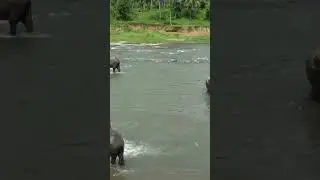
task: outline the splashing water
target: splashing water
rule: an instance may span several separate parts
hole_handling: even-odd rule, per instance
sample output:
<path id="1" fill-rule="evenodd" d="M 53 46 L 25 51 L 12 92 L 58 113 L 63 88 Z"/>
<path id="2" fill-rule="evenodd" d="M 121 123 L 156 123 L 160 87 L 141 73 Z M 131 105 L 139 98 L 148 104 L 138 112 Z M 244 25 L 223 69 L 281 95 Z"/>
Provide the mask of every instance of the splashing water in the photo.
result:
<path id="1" fill-rule="evenodd" d="M 125 151 L 124 153 L 125 159 L 129 159 L 141 156 L 150 155 L 156 155 L 160 153 L 160 150 L 158 149 L 153 148 L 146 144 L 141 142 L 140 143 L 136 143 L 125 139 Z M 116 177 L 116 176 L 120 177 L 121 176 L 125 176 L 131 173 L 135 172 L 136 171 L 132 168 L 115 166 L 111 166 L 110 168 L 112 176 Z"/>
<path id="2" fill-rule="evenodd" d="M 137 143 L 125 139 L 125 150 L 124 154 L 126 158 L 132 158 L 140 156 L 149 155 L 155 155 L 160 153 L 160 149 L 151 147 L 147 144 L 141 142 Z"/>

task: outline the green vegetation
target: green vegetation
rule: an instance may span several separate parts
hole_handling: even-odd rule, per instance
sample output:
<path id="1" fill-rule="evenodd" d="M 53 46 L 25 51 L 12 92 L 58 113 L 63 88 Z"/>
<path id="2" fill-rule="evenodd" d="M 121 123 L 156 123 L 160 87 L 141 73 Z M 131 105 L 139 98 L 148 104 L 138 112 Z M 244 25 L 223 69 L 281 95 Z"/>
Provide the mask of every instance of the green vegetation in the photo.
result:
<path id="1" fill-rule="evenodd" d="M 210 15 L 210 0 L 110 0 L 111 29 L 110 27 L 111 42 L 125 41 L 131 43 L 158 43 L 170 41 L 201 42 L 209 42 L 210 37 L 209 33 Z M 197 27 L 195 28 L 189 28 L 191 27 Z"/>
<path id="2" fill-rule="evenodd" d="M 201 36 L 185 36 L 178 33 L 174 34 L 162 32 L 151 32 L 147 30 L 137 30 L 135 31 L 129 31 L 119 32 L 111 31 L 111 42 L 121 42 L 121 41 L 133 43 L 163 43 L 172 41 L 189 42 L 197 42 L 199 43 L 208 42 L 209 38 L 207 35 Z"/>

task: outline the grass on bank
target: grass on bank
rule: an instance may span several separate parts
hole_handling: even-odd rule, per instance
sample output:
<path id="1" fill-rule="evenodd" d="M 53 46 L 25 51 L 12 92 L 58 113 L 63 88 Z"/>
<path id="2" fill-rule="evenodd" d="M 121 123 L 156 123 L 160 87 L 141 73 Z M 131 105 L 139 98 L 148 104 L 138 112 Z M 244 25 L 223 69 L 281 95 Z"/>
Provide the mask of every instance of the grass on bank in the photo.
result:
<path id="1" fill-rule="evenodd" d="M 117 42 L 124 41 L 130 43 L 162 43 L 174 41 L 186 42 L 203 43 L 209 43 L 210 35 L 206 34 L 193 36 L 187 33 L 176 33 L 161 31 L 151 31 L 146 28 L 142 29 L 133 29 L 128 27 L 128 25 L 133 24 L 143 24 L 147 26 L 150 24 L 157 24 L 169 26 L 180 26 L 184 27 L 189 26 L 203 26 L 208 27 L 211 23 L 203 17 L 205 17 L 204 11 L 199 14 L 199 18 L 195 19 L 190 19 L 184 18 L 176 19 L 172 17 L 170 22 L 169 14 L 170 10 L 164 8 L 161 12 L 161 19 L 160 16 L 160 12 L 156 10 L 150 11 L 144 11 L 134 10 L 133 20 L 124 22 L 113 19 L 111 19 L 110 36 L 110 42 Z M 121 29 L 121 31 L 118 30 Z"/>
<path id="2" fill-rule="evenodd" d="M 110 34 L 110 41 L 113 42 L 118 42 L 139 43 L 158 43 L 175 42 L 179 42 L 200 43 L 208 43 L 210 38 L 211 37 L 205 36 L 187 36 L 177 33 L 156 32 L 153 32 L 145 30 L 137 30 L 133 31 L 121 31 L 123 32 L 111 31 Z"/>

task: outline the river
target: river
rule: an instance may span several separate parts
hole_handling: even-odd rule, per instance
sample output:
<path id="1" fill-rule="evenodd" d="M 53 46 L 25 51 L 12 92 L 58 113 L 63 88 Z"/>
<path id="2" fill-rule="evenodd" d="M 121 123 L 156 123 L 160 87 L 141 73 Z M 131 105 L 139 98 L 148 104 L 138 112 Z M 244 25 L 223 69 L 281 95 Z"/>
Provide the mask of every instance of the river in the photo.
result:
<path id="1" fill-rule="evenodd" d="M 204 180 L 210 178 L 210 143 L 209 98 L 205 92 L 204 81 L 209 77 L 210 71 L 209 63 L 210 55 L 210 46 L 206 44 L 178 44 L 156 45 L 111 45 L 111 55 L 117 55 L 121 60 L 122 73 L 110 73 L 111 122 L 113 127 L 123 133 L 126 141 L 125 155 L 126 165 L 124 169 L 112 167 L 111 176 L 112 180 L 120 179 L 137 180 L 149 179 L 158 180 L 166 179 L 171 180 L 176 179 L 191 180 L 200 179 Z"/>

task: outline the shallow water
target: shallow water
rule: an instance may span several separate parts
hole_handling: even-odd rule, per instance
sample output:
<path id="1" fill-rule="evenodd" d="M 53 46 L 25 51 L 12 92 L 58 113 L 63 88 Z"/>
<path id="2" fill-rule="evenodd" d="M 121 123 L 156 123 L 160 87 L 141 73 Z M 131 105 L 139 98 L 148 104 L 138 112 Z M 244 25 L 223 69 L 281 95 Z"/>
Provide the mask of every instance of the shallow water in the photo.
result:
<path id="1" fill-rule="evenodd" d="M 209 99 L 205 92 L 204 81 L 208 78 L 210 70 L 209 64 L 210 46 L 203 44 L 173 44 L 169 45 L 111 45 L 111 54 L 118 56 L 121 60 L 122 73 L 111 73 L 110 85 L 111 89 L 111 125 L 122 133 L 126 140 L 125 156 L 126 162 L 125 168 L 121 170 L 117 167 L 111 168 L 112 179 L 144 180 L 181 179 L 187 180 L 209 179 L 210 166 L 209 107 Z"/>

